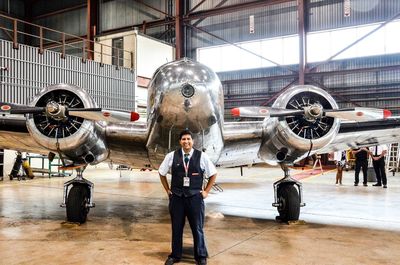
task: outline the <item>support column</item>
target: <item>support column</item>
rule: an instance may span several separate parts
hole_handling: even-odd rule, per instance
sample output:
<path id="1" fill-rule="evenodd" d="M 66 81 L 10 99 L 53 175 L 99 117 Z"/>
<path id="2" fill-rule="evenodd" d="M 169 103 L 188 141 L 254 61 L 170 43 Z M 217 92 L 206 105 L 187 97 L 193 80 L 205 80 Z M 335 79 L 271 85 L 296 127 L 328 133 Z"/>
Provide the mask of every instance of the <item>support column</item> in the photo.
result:
<path id="1" fill-rule="evenodd" d="M 304 0 L 298 0 L 298 24 L 299 46 L 299 85 L 304 85 L 305 81 L 305 73 L 306 69 L 305 69 L 307 62 L 307 56 L 306 58 L 307 50 L 306 36 L 305 19 L 305 11 L 306 9 Z"/>
<path id="2" fill-rule="evenodd" d="M 86 44 L 87 50 L 87 59 L 92 60 L 94 59 L 94 37 L 96 34 L 97 20 L 98 16 L 97 15 L 98 5 L 98 1 L 96 0 L 87 0 L 87 40 L 88 40 Z"/>
<path id="3" fill-rule="evenodd" d="M 175 16 L 175 41 L 176 55 L 176 59 L 180 59 L 183 55 L 183 23 L 182 19 L 183 1 L 181 0 L 176 0 L 175 3 L 175 11 L 176 9 Z"/>

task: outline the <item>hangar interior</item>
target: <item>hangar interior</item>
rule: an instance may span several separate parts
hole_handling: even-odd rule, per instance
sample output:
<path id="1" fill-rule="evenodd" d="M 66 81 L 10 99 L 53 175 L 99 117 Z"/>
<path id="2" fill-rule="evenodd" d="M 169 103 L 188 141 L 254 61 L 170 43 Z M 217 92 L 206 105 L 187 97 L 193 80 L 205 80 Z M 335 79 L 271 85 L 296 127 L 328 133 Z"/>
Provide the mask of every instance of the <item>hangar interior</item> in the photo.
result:
<path id="1" fill-rule="evenodd" d="M 386 108 L 396 116 L 399 112 L 399 66 L 400 62 L 397 33 L 399 28 L 400 3 L 394 0 L 342 1 L 272 1 L 132 1 L 128 0 L 110 1 L 76 1 L 54 2 L 36 0 L 0 1 L 0 11 L 2 50 L 2 100 L 8 102 L 28 103 L 40 89 L 49 85 L 64 82 L 87 88 L 101 107 L 136 110 L 146 119 L 147 95 L 147 86 L 154 71 L 165 62 L 184 57 L 192 58 L 212 68 L 217 74 L 223 86 L 225 109 L 225 120 L 235 120 L 230 113 L 231 108 L 241 106 L 270 106 L 278 96 L 295 84 L 308 84 L 317 86 L 331 94 L 341 108 L 364 107 Z M 390 170 L 398 166 L 398 151 L 395 145 L 392 151 L 393 156 Z"/>
<path id="2" fill-rule="evenodd" d="M 128 34 L 134 29 L 145 35 L 169 44 L 176 48 L 176 59 L 186 56 L 207 64 L 218 73 L 223 85 L 227 109 L 240 105 L 269 105 L 288 85 L 307 83 L 315 84 L 330 92 L 342 107 L 355 106 L 385 107 L 397 114 L 398 109 L 399 61 L 398 38 L 395 33 L 398 29 L 400 3 L 394 0 L 382 1 L 377 0 L 359 1 L 312 1 L 151 1 L 75 1 L 53 2 L 37 0 L 1 1 L 2 29 L 0 35 L 2 39 L 48 50 L 62 52 L 63 47 L 65 53 L 99 61 L 100 54 L 104 55 L 103 62 L 117 64 L 140 71 L 140 67 L 131 63 L 132 40 L 120 37 Z M 14 19 L 22 20 L 16 24 L 18 33 L 13 35 Z M 105 39 L 109 39 L 102 54 L 98 44 L 105 43 Z M 157 64 L 172 60 L 169 55 Z M 38 25 L 55 31 L 40 30 Z M 45 34 L 40 47 L 40 34 Z M 230 54 L 230 61 L 225 63 Z"/>
<path id="3" fill-rule="evenodd" d="M 43 88 L 56 83 L 69 83 L 88 90 L 100 107 L 138 111 L 145 120 L 147 113 L 147 87 L 154 72 L 161 64 L 185 57 L 191 58 L 208 66 L 216 72 L 223 86 L 225 115 L 225 121 L 238 120 L 231 115 L 231 108 L 246 106 L 271 106 L 276 99 L 291 86 L 307 84 L 316 86 L 331 94 L 341 108 L 367 107 L 388 109 L 395 115 L 400 115 L 400 0 L 165 0 L 79 0 L 57 1 L 35 0 L 0 0 L 0 61 L 1 101 L 26 104 Z M 398 143 L 392 143 L 386 165 L 393 173 L 392 180 L 398 185 L 395 173 L 399 171 L 400 159 Z M 1 180 L 10 172 L 15 156 L 13 151 L 0 150 L 0 168 Z M 384 254 L 378 253 L 378 258 L 370 260 L 357 259 L 356 264 L 390 264 L 394 259 L 385 259 Z M 253 259 L 249 264 L 288 264 L 272 261 L 257 248 L 257 254 L 262 256 L 262 262 Z M 251 219 L 253 232 L 259 235 L 265 231 L 257 228 L 265 224 L 257 219 Z M 352 257 L 339 262 L 327 260 L 326 264 L 352 264 Z M 318 264 L 315 259 L 306 259 L 306 263 L 295 259 L 288 259 L 298 264 Z M 136 264 L 133 260 L 118 259 L 120 264 Z M 215 264 L 226 264 L 221 257 L 215 257 Z M 224 243 L 215 239 L 211 242 L 216 248 Z M 241 230 L 245 224 L 235 223 L 234 229 Z M 397 211 L 393 211 L 389 219 L 398 217 Z M 274 235 L 279 228 L 269 226 Z M 219 233 L 219 227 L 213 227 L 212 232 Z M 296 238 L 296 243 L 301 244 L 303 238 Z M 388 241 L 393 243 L 390 235 L 385 235 Z M 30 261 L 13 260 L 17 264 Z M 129 241 L 136 241 L 136 237 L 129 237 Z M 329 252 L 321 252 L 334 259 Z M 358 231 L 354 233 L 367 233 L 371 231 Z M 137 264 L 153 264 L 143 261 Z M 165 216 L 157 221 L 164 222 Z M 228 225 L 216 222 L 218 226 Z M 238 264 L 232 259 L 230 264 Z M 10 253 L 5 256 L 11 260 Z M 99 248 L 108 248 L 100 244 Z M 160 210 L 158 203 L 155 210 Z M 375 222 L 384 221 L 378 218 Z M 242 236 L 251 239 L 249 235 Z"/>

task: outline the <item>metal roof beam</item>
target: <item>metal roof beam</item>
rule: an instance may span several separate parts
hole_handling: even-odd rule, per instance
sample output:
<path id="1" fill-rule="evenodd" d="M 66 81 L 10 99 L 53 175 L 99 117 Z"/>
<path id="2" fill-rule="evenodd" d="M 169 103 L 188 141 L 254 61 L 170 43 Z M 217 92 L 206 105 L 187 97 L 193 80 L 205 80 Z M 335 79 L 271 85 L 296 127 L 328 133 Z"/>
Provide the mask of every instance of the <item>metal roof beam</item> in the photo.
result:
<path id="1" fill-rule="evenodd" d="M 184 21 L 187 21 L 195 19 L 199 19 L 207 17 L 235 12 L 242 11 L 245 9 L 250 9 L 262 7 L 289 2 L 295 2 L 292 0 L 258 0 L 260 1 L 255 1 L 244 3 L 226 6 L 196 12 L 189 14 L 184 17 Z"/>
<path id="2" fill-rule="evenodd" d="M 86 7 L 87 5 L 87 3 L 83 3 L 85 4 L 81 4 L 65 8 L 51 12 L 39 15 L 38 16 L 32 17 L 32 21 L 35 20 L 44 18 L 56 15 L 61 14 L 72 11 L 81 9 Z"/>

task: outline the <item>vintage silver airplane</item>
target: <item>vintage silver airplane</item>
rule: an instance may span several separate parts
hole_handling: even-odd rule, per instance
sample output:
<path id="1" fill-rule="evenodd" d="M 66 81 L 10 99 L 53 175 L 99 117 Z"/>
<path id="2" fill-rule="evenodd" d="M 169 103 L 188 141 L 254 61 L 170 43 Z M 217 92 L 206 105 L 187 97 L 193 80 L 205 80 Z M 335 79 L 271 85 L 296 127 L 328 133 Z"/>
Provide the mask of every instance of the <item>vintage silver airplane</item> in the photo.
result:
<path id="1" fill-rule="evenodd" d="M 261 119 L 253 121 L 224 122 L 224 97 L 221 83 L 215 73 L 206 66 L 187 58 L 164 64 L 155 72 L 148 89 L 148 116 L 146 122 L 138 121 L 138 113 L 130 112 L 106 110 L 99 108 L 86 90 L 72 85 L 60 84 L 47 87 L 37 94 L 29 106 L 0 102 L 0 148 L 46 154 L 57 153 L 67 168 L 77 168 L 77 177 L 64 184 L 64 194 L 62 206 L 66 206 L 67 220 L 84 223 L 90 208 L 94 207 L 93 196 L 93 184 L 82 177 L 82 172 L 87 165 L 109 160 L 118 163 L 140 168 L 147 167 L 157 168 L 167 152 L 177 148 L 177 136 L 182 129 L 188 128 L 194 133 L 195 146 L 207 153 L 215 164 L 222 167 L 229 167 L 264 162 L 275 164 L 280 163 L 285 176 L 274 184 L 274 206 L 278 207 L 279 218 L 285 221 L 299 219 L 300 206 L 304 206 L 301 183 L 290 177 L 287 166 L 315 152 L 325 152 L 375 144 L 396 142 L 400 135 L 400 120 L 390 117 L 390 111 L 370 108 L 340 109 L 333 98 L 326 91 L 310 85 L 294 86 L 280 95 L 271 107 L 242 107 L 233 109 L 231 114 L 241 117 L 255 117 Z"/>

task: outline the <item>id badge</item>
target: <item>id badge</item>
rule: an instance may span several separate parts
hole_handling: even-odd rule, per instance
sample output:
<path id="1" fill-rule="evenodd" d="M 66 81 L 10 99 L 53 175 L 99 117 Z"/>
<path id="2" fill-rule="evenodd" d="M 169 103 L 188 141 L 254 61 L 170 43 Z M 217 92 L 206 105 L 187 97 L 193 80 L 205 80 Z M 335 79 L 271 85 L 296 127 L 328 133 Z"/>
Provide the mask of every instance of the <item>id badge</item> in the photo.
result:
<path id="1" fill-rule="evenodd" d="M 188 177 L 184 177 L 184 181 L 183 186 L 185 187 L 189 187 L 190 185 L 190 178 Z"/>

